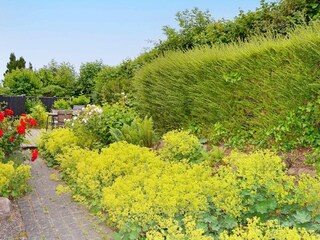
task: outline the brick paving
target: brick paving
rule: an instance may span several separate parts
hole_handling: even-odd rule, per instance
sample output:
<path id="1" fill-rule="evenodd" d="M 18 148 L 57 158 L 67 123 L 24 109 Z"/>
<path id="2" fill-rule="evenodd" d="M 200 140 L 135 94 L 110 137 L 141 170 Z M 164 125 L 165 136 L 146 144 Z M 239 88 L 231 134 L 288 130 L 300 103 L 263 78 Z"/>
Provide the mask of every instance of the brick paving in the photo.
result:
<path id="1" fill-rule="evenodd" d="M 58 182 L 50 179 L 50 175 L 53 173 L 57 174 L 55 170 L 48 168 L 42 159 L 38 159 L 32 163 L 32 178 L 30 181 L 32 191 L 18 201 L 21 213 L 29 240 L 54 240 L 58 239 L 63 240 L 83 240 L 87 239 L 91 240 L 112 239 L 112 230 L 108 228 L 105 224 L 99 224 L 97 219 L 89 214 L 88 210 L 84 207 L 72 201 L 70 194 L 64 193 L 61 195 L 57 195 L 55 191 L 58 184 L 62 184 L 62 182 Z"/>

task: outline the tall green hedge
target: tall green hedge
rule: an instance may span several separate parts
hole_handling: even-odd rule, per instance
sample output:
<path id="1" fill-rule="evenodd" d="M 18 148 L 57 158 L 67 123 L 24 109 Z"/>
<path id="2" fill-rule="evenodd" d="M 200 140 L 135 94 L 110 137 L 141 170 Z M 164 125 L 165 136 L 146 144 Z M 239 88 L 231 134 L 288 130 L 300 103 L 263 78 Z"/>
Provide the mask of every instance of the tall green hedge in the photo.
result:
<path id="1" fill-rule="evenodd" d="M 135 76 L 134 83 L 136 90 L 136 97 L 141 111 L 152 116 L 156 126 L 162 130 L 166 130 L 186 126 L 192 123 L 198 123 L 208 126 L 218 122 L 230 129 L 260 129 L 272 126 L 286 115 L 290 111 L 304 104 L 316 94 L 315 86 L 320 83 L 320 24 L 315 24 L 310 27 L 297 30 L 286 38 L 278 39 L 256 38 L 247 43 L 209 48 L 198 49 L 186 52 L 172 52 L 143 67 Z"/>

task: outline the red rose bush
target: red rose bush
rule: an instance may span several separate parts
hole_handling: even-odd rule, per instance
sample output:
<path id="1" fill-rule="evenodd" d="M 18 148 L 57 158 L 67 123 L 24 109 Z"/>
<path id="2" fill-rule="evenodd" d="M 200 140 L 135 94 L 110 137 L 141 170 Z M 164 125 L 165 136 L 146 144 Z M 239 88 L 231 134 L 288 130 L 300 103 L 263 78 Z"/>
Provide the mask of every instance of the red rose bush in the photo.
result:
<path id="1" fill-rule="evenodd" d="M 3 152 L 5 161 L 9 159 L 12 154 L 18 151 L 21 151 L 21 143 L 25 140 L 26 134 L 28 134 L 31 128 L 37 126 L 36 120 L 30 117 L 25 114 L 23 114 L 17 119 L 14 118 L 14 112 L 10 109 L 6 108 L 4 111 L 0 111 L 0 152 Z M 38 154 L 38 150 L 33 150 L 31 160 L 33 161 L 37 158 Z"/>

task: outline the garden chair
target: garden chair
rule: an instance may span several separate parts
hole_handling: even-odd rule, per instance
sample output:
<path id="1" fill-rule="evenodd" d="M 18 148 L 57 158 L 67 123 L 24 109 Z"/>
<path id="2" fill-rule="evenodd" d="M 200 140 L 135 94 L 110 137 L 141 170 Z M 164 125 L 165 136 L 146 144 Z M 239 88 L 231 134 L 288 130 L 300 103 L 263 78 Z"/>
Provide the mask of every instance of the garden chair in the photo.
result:
<path id="1" fill-rule="evenodd" d="M 71 120 L 73 116 L 73 112 L 70 110 L 59 110 L 58 113 L 57 119 L 56 126 L 61 127 L 63 127 L 65 125 L 65 121 L 69 119 L 70 120 Z"/>

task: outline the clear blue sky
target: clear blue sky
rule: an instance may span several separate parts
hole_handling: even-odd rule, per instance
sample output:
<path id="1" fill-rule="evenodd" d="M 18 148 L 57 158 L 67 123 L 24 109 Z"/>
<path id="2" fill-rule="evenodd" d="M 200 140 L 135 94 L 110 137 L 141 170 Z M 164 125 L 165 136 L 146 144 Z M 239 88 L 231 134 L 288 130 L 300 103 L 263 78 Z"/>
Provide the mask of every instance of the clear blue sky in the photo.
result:
<path id="1" fill-rule="evenodd" d="M 176 12 L 197 7 L 203 10 L 208 9 L 215 19 L 232 19 L 241 10 L 253 10 L 260 5 L 260 0 L 196 0 L 192 1 L 182 0 L 160 0 L 156 1 L 146 0 L 47 0 L 0 0 L 0 80 L 6 68 L 10 53 L 14 52 L 17 57 L 23 56 L 26 61 L 32 63 L 37 70 L 54 58 L 58 62 L 70 62 L 78 70 L 81 63 L 101 59 L 105 64 L 116 65 L 126 58 L 133 58 L 139 55 L 145 48 L 152 47 L 148 40 L 157 40 L 163 37 L 161 28 L 165 25 L 176 27 L 175 16 Z"/>

